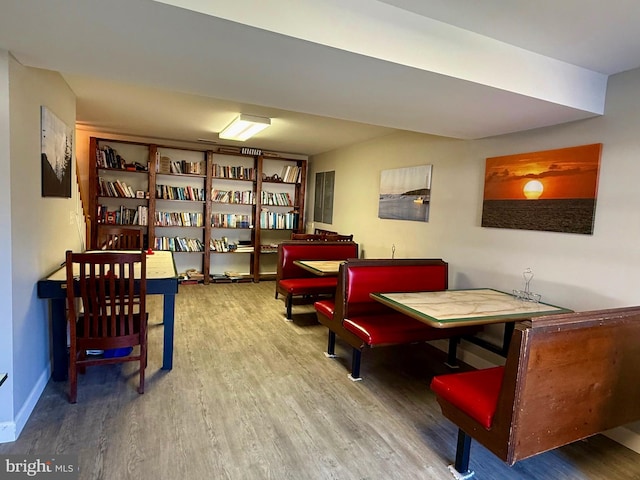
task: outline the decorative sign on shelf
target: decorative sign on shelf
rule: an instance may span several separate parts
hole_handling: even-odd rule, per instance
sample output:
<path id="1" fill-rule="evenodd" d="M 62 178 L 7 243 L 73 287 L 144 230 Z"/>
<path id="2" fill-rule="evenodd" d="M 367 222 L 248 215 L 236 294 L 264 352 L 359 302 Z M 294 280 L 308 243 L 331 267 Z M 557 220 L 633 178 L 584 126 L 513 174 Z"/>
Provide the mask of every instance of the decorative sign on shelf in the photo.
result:
<path id="1" fill-rule="evenodd" d="M 241 152 L 242 154 L 247 155 L 262 155 L 262 150 L 256 148 L 242 147 Z"/>

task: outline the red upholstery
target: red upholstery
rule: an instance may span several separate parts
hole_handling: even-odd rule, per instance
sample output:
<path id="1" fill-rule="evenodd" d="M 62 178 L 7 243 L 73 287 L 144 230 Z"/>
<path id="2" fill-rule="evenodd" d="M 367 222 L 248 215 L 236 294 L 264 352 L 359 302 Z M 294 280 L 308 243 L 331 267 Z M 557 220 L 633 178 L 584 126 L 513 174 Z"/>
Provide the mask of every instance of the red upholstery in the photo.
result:
<path id="1" fill-rule="evenodd" d="M 314 277 L 314 274 L 294 264 L 295 260 L 344 260 L 350 258 L 357 258 L 358 254 L 358 248 L 357 244 L 350 242 L 337 242 L 333 243 L 323 242 L 312 242 L 301 241 L 297 242 L 283 242 L 279 247 L 278 280 L 294 278 L 303 278 Z"/>
<path id="2" fill-rule="evenodd" d="M 329 319 L 333 318 L 335 311 L 335 304 L 334 300 L 323 300 L 315 302 L 314 305 L 315 309 L 318 314 L 323 315 Z"/>
<path id="3" fill-rule="evenodd" d="M 481 370 L 436 376 L 432 380 L 430 387 L 437 395 L 468 415 L 487 429 L 490 429 L 496 409 L 504 372 L 504 367 L 495 367 Z"/>
<path id="4" fill-rule="evenodd" d="M 393 310 L 370 298 L 370 293 L 393 292 L 426 291 L 437 291 L 446 289 L 448 280 L 447 265 L 401 265 L 361 266 L 349 265 L 346 281 L 346 300 L 348 304 L 348 316 L 391 313 Z"/>
<path id="5" fill-rule="evenodd" d="M 400 313 L 358 316 L 343 320 L 345 329 L 355 334 L 364 340 L 367 345 L 374 346 L 391 345 L 405 343 L 419 342 L 451 337 L 451 333 L 443 329 L 436 329 Z"/>
<path id="6" fill-rule="evenodd" d="M 337 277 L 314 277 L 312 278 L 298 278 L 285 280 L 281 280 L 279 283 L 281 289 L 292 295 L 323 293 L 334 293 L 337 283 Z"/>

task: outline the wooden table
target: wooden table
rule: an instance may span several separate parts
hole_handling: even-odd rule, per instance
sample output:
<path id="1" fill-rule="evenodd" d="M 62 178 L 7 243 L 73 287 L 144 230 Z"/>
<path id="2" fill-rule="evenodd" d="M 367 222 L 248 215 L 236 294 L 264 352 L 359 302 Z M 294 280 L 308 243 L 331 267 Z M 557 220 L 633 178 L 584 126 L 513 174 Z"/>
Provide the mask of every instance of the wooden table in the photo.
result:
<path id="1" fill-rule="evenodd" d="M 374 293 L 370 295 L 373 299 L 435 328 L 448 328 L 473 325 L 484 325 L 498 323 L 505 323 L 505 331 L 502 348 L 497 350 L 495 345 L 475 337 L 472 341 L 503 355 L 506 355 L 515 322 L 537 316 L 572 312 L 572 310 L 541 302 L 526 301 L 517 299 L 511 294 L 492 289 L 484 288 L 480 289 L 448 290 L 443 291 L 396 293 Z"/>
<path id="2" fill-rule="evenodd" d="M 292 263 L 302 268 L 319 276 L 334 276 L 338 274 L 340 265 L 345 262 L 343 260 L 297 260 Z"/>
<path id="3" fill-rule="evenodd" d="M 158 294 L 163 295 L 163 319 L 164 329 L 163 352 L 163 362 L 162 369 L 171 371 L 173 358 L 174 322 L 175 296 L 178 292 L 178 277 L 171 251 L 157 251 L 152 255 L 147 255 L 147 294 Z M 50 299 L 51 307 L 53 366 L 52 377 L 53 381 L 63 381 L 67 379 L 68 373 L 67 334 L 66 301 L 66 266 L 61 268 L 46 278 L 39 281 L 37 285 L 38 298 Z"/>

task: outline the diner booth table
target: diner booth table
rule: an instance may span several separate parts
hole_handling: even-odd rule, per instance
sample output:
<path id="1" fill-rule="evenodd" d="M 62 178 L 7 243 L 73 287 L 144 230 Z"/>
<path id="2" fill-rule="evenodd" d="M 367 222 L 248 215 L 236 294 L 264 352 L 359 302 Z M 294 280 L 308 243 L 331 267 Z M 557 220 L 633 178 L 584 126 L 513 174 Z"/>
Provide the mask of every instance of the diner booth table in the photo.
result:
<path id="1" fill-rule="evenodd" d="M 168 251 L 157 251 L 147 255 L 147 294 L 156 294 L 163 295 L 163 321 L 164 329 L 162 370 L 171 370 L 173 362 L 174 319 L 175 301 L 175 296 L 178 292 L 178 277 L 172 252 Z M 37 293 L 39 298 L 50 300 L 50 311 L 51 319 L 53 364 L 52 379 L 56 381 L 63 381 L 67 379 L 69 362 L 67 348 L 66 288 L 66 268 L 63 264 L 62 267 L 47 277 L 39 281 L 37 285 Z"/>
<path id="2" fill-rule="evenodd" d="M 505 326 L 502 347 L 496 347 L 491 342 L 475 336 L 466 339 L 500 355 L 506 356 L 516 322 L 538 316 L 573 312 L 572 310 L 539 301 L 529 301 L 518 298 L 512 294 L 489 288 L 466 289 L 422 292 L 390 293 L 371 293 L 371 298 L 432 327 L 441 329 L 477 325 L 487 325 L 501 323 Z"/>
<path id="3" fill-rule="evenodd" d="M 292 263 L 318 276 L 337 276 L 338 274 L 340 265 L 345 262 L 343 260 L 296 260 Z"/>

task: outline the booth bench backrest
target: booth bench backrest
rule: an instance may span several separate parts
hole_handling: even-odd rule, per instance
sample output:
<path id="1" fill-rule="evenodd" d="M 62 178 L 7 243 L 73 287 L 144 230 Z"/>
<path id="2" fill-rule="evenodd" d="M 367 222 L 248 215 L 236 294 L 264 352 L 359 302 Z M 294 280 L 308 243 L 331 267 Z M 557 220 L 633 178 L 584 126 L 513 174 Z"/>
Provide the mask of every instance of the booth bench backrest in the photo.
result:
<path id="1" fill-rule="evenodd" d="M 542 316 L 516 325 L 505 366 L 503 379 L 491 427 L 485 429 L 455 408 L 439 399 L 444 415 L 510 465 L 532 456 L 640 419 L 640 306 L 587 312 Z"/>
<path id="2" fill-rule="evenodd" d="M 294 261 L 301 260 L 344 260 L 358 257 L 358 244 L 354 242 L 347 242 L 343 241 L 333 242 L 328 241 L 324 242 L 312 242 L 301 240 L 299 241 L 290 241 L 279 243 L 278 251 L 277 280 L 293 278 L 301 278 L 314 277 L 314 274 L 301 268 L 294 264 Z"/>
<path id="3" fill-rule="evenodd" d="M 369 293 L 380 293 L 447 290 L 448 286 L 448 264 L 440 259 L 401 259 L 359 260 L 348 261 L 341 269 L 337 292 L 336 305 L 340 318 L 394 312 L 390 308 L 372 299 Z"/>

